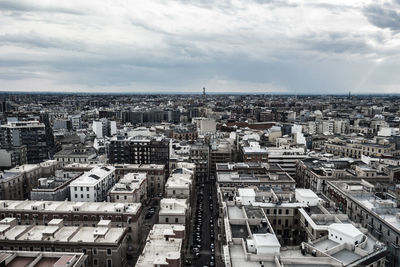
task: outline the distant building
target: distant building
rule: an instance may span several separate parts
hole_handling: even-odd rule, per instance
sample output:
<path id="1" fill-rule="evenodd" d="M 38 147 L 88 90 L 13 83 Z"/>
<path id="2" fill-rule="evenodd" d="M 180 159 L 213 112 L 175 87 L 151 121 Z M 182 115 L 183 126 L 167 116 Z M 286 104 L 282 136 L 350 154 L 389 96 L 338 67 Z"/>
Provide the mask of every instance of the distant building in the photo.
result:
<path id="1" fill-rule="evenodd" d="M 63 119 L 58 119 L 53 122 L 53 129 L 56 130 L 64 130 L 68 131 L 72 130 L 72 124 L 71 120 Z"/>
<path id="2" fill-rule="evenodd" d="M 25 164 L 27 163 L 27 148 L 26 146 L 22 146 L 18 147 L 14 146 L 16 147 L 4 147 L 0 148 L 0 168 L 10 168 Z"/>
<path id="3" fill-rule="evenodd" d="M 196 143 L 190 147 L 190 158 L 189 156 L 190 161 L 196 165 L 196 182 L 204 182 L 209 181 L 210 169 L 210 149 L 208 145 L 203 143 Z"/>
<path id="4" fill-rule="evenodd" d="M 194 118 L 193 117 L 192 122 L 196 124 L 198 134 L 201 135 L 214 134 L 216 131 L 216 121 L 213 119 L 208 118 L 204 118 L 198 117 L 200 118 Z"/>
<path id="5" fill-rule="evenodd" d="M 82 124 L 81 115 L 69 115 L 68 118 L 71 121 L 72 127 L 74 130 L 79 129 L 83 128 L 82 127 Z"/>
<path id="6" fill-rule="evenodd" d="M 96 135 L 97 138 L 109 137 L 115 135 L 117 132 L 116 121 L 110 121 L 106 119 L 102 118 L 104 119 L 93 121 L 92 125 L 93 131 Z"/>
<path id="7" fill-rule="evenodd" d="M 67 146 L 65 147 L 60 151 L 55 154 L 54 158 L 63 166 L 67 165 L 71 163 L 88 163 L 92 160 L 97 157 L 96 150 L 92 147 L 88 147 L 76 145 L 74 146 Z"/>
<path id="8" fill-rule="evenodd" d="M 46 133 L 46 125 L 37 121 L 18 121 L 16 122 L 10 122 L 4 125 L 0 125 L 0 142 L 1 146 L 13 147 L 17 147 L 26 146 L 27 150 L 27 163 L 38 163 L 45 160 L 50 158 L 49 144 L 48 142 L 50 141 Z"/>
<path id="9" fill-rule="evenodd" d="M 136 164 L 165 164 L 168 168 L 169 154 L 169 140 L 162 138 L 154 138 L 146 137 L 137 139 L 135 138 L 127 138 L 120 136 L 116 136 L 111 138 L 107 151 L 108 162 L 111 164 L 119 164 L 123 163 Z"/>

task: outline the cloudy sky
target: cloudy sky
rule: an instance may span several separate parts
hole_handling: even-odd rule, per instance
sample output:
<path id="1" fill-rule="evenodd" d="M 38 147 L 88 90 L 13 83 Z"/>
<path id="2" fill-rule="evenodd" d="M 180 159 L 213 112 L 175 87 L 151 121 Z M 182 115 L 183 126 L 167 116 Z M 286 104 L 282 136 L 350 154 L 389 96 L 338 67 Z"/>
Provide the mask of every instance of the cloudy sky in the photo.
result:
<path id="1" fill-rule="evenodd" d="M 203 85 L 210 92 L 289 93 L 400 93 L 400 0 L 383 1 L 379 0 L 209 0 L 75 0 L 64 1 L 44 0 L 0 0 L 0 91 L 38 91 L 117 92 L 201 92 Z"/>

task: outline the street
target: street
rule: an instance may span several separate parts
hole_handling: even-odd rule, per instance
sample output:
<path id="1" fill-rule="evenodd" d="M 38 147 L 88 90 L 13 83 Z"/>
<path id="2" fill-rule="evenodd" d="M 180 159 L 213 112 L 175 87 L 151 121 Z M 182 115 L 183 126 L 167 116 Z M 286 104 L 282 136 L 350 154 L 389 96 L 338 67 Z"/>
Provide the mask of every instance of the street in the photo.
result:
<path id="1" fill-rule="evenodd" d="M 197 195 L 196 210 L 192 219 L 192 231 L 189 237 L 189 242 L 191 250 L 191 264 L 187 263 L 186 266 L 222 266 L 220 255 L 219 246 L 215 241 L 218 234 L 218 230 L 216 224 L 217 220 L 216 193 L 216 188 L 211 181 L 212 185 L 209 183 L 205 183 L 198 185 L 195 191 Z"/>

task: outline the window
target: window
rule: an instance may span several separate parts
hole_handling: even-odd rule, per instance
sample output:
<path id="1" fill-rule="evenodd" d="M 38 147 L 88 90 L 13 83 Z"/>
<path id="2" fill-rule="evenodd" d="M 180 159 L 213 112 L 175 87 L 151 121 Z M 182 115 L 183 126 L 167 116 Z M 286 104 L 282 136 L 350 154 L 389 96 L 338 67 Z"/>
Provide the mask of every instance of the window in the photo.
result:
<path id="1" fill-rule="evenodd" d="M 169 218 L 165 218 L 165 222 L 168 223 L 169 222 Z"/>
<path id="2" fill-rule="evenodd" d="M 88 193 L 87 196 L 88 200 L 90 197 Z"/>
<path id="3" fill-rule="evenodd" d="M 107 267 L 112 267 L 112 261 L 113 260 L 109 259 L 107 261 Z"/>
<path id="4" fill-rule="evenodd" d="M 107 249 L 107 255 L 111 255 L 112 253 L 111 249 Z"/>
<path id="5" fill-rule="evenodd" d="M 179 221 L 179 219 L 177 218 L 175 218 L 175 223 L 178 223 Z"/>
<path id="6" fill-rule="evenodd" d="M 98 266 L 98 260 L 96 259 L 93 260 L 93 265 L 96 266 Z"/>
<path id="7" fill-rule="evenodd" d="M 286 215 L 290 214 L 289 213 L 289 209 L 286 209 Z"/>
<path id="8" fill-rule="evenodd" d="M 86 187 L 87 191 L 89 191 L 89 187 Z"/>

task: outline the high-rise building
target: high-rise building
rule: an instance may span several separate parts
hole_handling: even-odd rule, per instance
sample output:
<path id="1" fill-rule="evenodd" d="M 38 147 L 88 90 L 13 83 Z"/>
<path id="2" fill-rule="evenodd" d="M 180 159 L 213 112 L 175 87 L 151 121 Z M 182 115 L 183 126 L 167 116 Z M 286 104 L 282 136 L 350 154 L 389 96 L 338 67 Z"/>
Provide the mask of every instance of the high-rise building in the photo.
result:
<path id="1" fill-rule="evenodd" d="M 106 119 L 103 119 L 99 120 L 93 121 L 93 126 L 92 126 L 94 133 L 95 133 L 97 138 L 102 138 L 108 136 L 108 137 L 113 135 L 116 134 L 117 130 L 116 125 L 116 121 L 110 121 Z"/>
<path id="2" fill-rule="evenodd" d="M 16 122 L 9 122 L 6 124 L 0 126 L 0 142 L 2 146 L 19 147 L 25 145 L 27 148 L 27 159 L 28 163 L 38 163 L 50 158 L 49 151 L 49 139 L 46 133 L 46 129 L 45 124 L 38 121 L 18 121 Z"/>
<path id="3" fill-rule="evenodd" d="M 168 165 L 169 157 L 169 141 L 164 138 L 147 138 L 137 139 L 132 137 L 128 138 L 121 136 L 114 136 L 108 145 L 107 154 L 109 163 L 113 164 L 116 163 L 144 164 L 159 164 Z"/>

